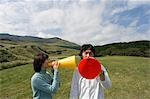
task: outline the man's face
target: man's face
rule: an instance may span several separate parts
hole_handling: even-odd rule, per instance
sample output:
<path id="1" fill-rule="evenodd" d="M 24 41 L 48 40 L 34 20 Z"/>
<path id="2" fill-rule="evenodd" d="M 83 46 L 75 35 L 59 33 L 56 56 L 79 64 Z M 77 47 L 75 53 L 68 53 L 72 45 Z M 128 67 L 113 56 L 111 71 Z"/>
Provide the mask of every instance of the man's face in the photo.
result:
<path id="1" fill-rule="evenodd" d="M 86 58 L 93 57 L 94 55 L 94 53 L 90 50 L 86 50 L 82 52 L 82 55 L 83 59 Z"/>

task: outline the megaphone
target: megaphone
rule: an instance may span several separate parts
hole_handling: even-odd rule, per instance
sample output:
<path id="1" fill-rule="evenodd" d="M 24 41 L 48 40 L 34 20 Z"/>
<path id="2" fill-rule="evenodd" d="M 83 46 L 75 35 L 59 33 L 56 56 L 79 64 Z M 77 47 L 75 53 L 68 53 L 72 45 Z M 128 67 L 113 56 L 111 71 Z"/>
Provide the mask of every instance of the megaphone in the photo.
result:
<path id="1" fill-rule="evenodd" d="M 78 69 L 81 76 L 87 79 L 93 79 L 97 77 L 102 71 L 101 63 L 97 60 L 94 58 L 87 58 L 80 60 L 82 59 L 78 56 L 71 56 L 60 60 L 58 60 L 60 69 L 61 67 L 65 68 L 74 69 L 78 66 Z M 53 66 L 50 64 L 52 64 L 51 62 L 47 64 L 50 66 Z"/>
<path id="2" fill-rule="evenodd" d="M 61 67 L 64 68 L 75 69 L 80 61 L 80 57 L 78 56 L 72 56 L 59 60 L 58 61 L 60 69 Z M 49 65 L 50 66 L 51 66 L 51 62 L 47 64 Z"/>
<path id="3" fill-rule="evenodd" d="M 94 58 L 84 58 L 86 59 L 82 59 L 78 65 L 78 69 L 80 74 L 81 74 L 81 76 L 87 79 L 93 79 L 97 77 L 102 71 L 101 63 L 97 60 Z"/>

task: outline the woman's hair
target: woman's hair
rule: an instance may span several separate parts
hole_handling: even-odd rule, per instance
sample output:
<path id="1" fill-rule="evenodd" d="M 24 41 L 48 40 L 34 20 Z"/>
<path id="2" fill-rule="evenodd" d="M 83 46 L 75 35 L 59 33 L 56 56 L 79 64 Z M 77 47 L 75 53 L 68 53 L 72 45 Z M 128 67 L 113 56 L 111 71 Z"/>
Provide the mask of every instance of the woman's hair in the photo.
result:
<path id="1" fill-rule="evenodd" d="M 41 70 L 42 64 L 46 61 L 44 60 L 48 59 L 48 55 L 43 53 L 39 53 L 35 56 L 33 64 L 34 68 L 35 73 L 36 72 L 40 72 Z"/>
<path id="2" fill-rule="evenodd" d="M 90 50 L 93 52 L 93 53 L 95 57 L 95 50 L 94 46 L 93 46 L 90 44 L 84 44 L 83 46 L 82 44 L 79 55 L 81 58 L 82 56 L 83 51 Z"/>

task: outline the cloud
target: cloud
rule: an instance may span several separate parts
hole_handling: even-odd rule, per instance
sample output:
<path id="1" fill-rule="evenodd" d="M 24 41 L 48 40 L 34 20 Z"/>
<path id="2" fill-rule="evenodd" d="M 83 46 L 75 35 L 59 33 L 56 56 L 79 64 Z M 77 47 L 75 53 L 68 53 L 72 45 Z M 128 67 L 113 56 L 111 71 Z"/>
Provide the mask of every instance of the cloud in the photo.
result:
<path id="1" fill-rule="evenodd" d="M 52 9 L 51 9 L 37 13 L 34 13 L 34 15 L 32 15 L 32 19 L 33 19 L 31 22 L 31 23 L 33 27 L 37 31 L 45 30 L 51 28 L 61 28 L 62 24 L 62 19 L 64 15 L 63 16 L 63 11 L 59 9 L 54 8 Z"/>
<path id="2" fill-rule="evenodd" d="M 47 34 L 44 33 L 40 32 L 39 32 L 38 34 L 37 32 L 37 37 L 39 37 L 43 38 L 48 37 L 52 38 L 53 37 L 57 37 L 54 35 L 49 34 L 51 33 Z"/>
<path id="3" fill-rule="evenodd" d="M 0 0 L 0 32 L 6 32 L 11 34 L 22 35 L 28 35 L 48 38 L 56 36 L 80 44 L 80 45 L 86 43 L 91 43 L 95 45 L 99 45 L 116 42 L 123 42 L 127 41 L 138 40 L 149 39 L 148 34 L 149 36 L 150 29 L 148 28 L 150 20 L 150 16 L 149 12 L 150 2 L 147 0 L 121 0 L 123 1 L 115 0 L 35 0 L 21 0 L 23 1 L 17 0 L 14 1 L 10 0 Z M 143 16 L 137 13 L 136 18 L 132 15 L 137 12 L 133 10 L 137 8 L 141 10 L 143 6 Z M 127 12 L 127 16 L 123 15 Z M 145 17 L 143 20 L 140 18 Z M 127 21 L 130 24 L 126 24 Z"/>

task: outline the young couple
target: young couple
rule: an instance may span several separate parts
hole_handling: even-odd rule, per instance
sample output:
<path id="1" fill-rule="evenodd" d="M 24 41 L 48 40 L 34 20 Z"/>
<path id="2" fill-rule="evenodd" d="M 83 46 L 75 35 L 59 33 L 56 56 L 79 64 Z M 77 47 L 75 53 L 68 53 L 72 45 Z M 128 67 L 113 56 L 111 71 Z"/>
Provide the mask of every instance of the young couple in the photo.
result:
<path id="1" fill-rule="evenodd" d="M 35 57 L 34 62 L 33 64 L 35 73 L 34 74 L 31 79 L 31 85 L 33 93 L 33 99 L 52 99 L 53 94 L 56 92 L 59 87 L 60 81 L 59 82 L 58 71 L 59 64 L 57 61 L 53 61 L 52 63 L 53 71 L 53 76 L 50 75 L 46 70 L 48 67 L 49 69 L 48 62 L 48 55 L 42 54 L 44 53 L 40 53 L 36 56 Z M 76 70 L 74 72 L 72 82 L 70 95 L 70 99 L 104 99 L 104 89 L 112 87 L 111 86 L 111 82 L 107 72 L 103 65 L 102 66 L 102 73 L 94 79 L 90 80 L 82 77 L 79 72 L 77 67 Z M 81 58 L 82 59 L 95 56 L 95 48 L 90 44 L 86 44 L 82 45 L 79 55 Z"/>

